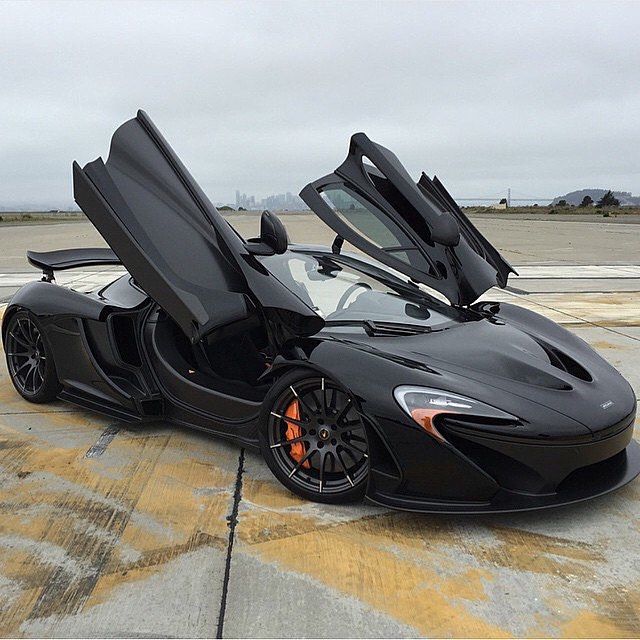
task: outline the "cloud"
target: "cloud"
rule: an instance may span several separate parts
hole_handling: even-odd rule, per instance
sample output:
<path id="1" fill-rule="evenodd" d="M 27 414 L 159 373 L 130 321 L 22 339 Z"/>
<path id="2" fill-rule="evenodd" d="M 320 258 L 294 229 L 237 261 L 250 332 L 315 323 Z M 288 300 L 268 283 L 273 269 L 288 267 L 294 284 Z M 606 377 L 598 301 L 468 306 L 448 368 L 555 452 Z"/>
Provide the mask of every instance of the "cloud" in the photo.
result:
<path id="1" fill-rule="evenodd" d="M 637 35 L 640 7 L 637 3 L 502 3 L 351 2 L 187 3 L 183 2 L 27 3 L 0 2 L 0 60 L 0 205 L 6 202 L 68 203 L 71 199 L 71 160 L 84 163 L 106 153 L 111 132 L 140 107 L 145 108 L 214 201 L 232 200 L 236 188 L 258 195 L 302 189 L 305 183 L 333 170 L 346 153 L 349 134 L 362 130 L 395 152 L 415 176 L 422 170 L 439 175 L 457 197 L 491 195 L 512 187 L 514 194 L 551 196 L 577 188 L 601 186 L 640 192 L 637 162 L 640 133 L 640 84 L 636 81 L 640 47 Z"/>

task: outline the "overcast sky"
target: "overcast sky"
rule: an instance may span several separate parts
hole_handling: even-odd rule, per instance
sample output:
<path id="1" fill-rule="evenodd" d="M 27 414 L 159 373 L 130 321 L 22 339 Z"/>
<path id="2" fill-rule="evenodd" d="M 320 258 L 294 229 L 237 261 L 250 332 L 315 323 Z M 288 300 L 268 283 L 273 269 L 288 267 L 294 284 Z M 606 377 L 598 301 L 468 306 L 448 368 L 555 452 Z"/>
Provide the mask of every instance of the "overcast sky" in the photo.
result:
<path id="1" fill-rule="evenodd" d="M 640 3 L 463 3 L 337 2 L 188 3 L 184 2 L 16 3 L 0 1 L 0 205 L 24 202 L 63 205 L 71 202 L 71 161 L 83 164 L 107 152 L 112 131 L 141 107 L 147 111 L 213 201 L 233 201 L 235 188 L 259 196 L 286 191 L 297 192 L 309 181 L 333 170 L 346 154 L 349 135 L 360 130 L 394 151 L 416 178 L 422 170 L 437 174 L 457 197 L 493 196 L 511 187 L 515 196 L 552 196 L 587 186 L 640 192 Z"/>

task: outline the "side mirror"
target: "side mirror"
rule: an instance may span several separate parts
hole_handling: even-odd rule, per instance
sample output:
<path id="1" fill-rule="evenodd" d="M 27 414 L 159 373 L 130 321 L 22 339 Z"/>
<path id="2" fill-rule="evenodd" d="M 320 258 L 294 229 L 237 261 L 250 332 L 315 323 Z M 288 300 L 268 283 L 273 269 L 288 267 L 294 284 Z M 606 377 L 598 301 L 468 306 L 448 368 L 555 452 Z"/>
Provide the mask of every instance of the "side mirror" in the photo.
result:
<path id="1" fill-rule="evenodd" d="M 266 210 L 261 214 L 260 229 L 260 237 L 248 240 L 246 245 L 249 252 L 255 255 L 267 255 L 282 254 L 286 252 L 289 244 L 288 236 L 285 227 L 278 217 L 272 212 Z"/>

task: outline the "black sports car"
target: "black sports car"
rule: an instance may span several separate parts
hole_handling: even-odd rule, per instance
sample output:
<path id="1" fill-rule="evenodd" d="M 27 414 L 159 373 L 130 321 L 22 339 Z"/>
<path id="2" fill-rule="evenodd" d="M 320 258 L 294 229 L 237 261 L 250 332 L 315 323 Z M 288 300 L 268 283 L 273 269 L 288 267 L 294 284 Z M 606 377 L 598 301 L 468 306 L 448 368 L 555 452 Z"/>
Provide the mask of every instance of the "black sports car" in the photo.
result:
<path id="1" fill-rule="evenodd" d="M 304 187 L 300 197 L 337 234 L 332 247 L 291 245 L 280 219 L 265 210 L 258 238 L 244 240 L 218 212 L 146 114 L 141 112 L 114 133 L 108 160 L 73 166 L 75 200 L 112 249 L 79 249 L 27 254 L 44 276 L 16 292 L 3 317 L 2 334 L 10 374 L 17 391 L 30 402 L 46 402 L 58 397 L 127 421 L 164 420 L 205 430 L 261 450 L 274 475 L 290 490 L 311 500 L 336 503 L 362 499 L 399 509 L 466 513 L 535 509 L 573 502 L 609 492 L 632 480 L 640 471 L 639 445 L 632 438 L 636 408 L 635 394 L 623 377 L 584 342 L 548 319 L 512 304 L 475 301 L 492 286 L 506 286 L 511 267 L 471 223 L 439 181 L 423 174 L 416 185 L 393 153 L 358 133 L 351 138 L 348 156 L 335 172 Z M 122 263 L 128 273 L 97 292 L 85 294 L 55 284 L 55 270 Z M 363 254 L 342 251 L 345 240 Z"/>

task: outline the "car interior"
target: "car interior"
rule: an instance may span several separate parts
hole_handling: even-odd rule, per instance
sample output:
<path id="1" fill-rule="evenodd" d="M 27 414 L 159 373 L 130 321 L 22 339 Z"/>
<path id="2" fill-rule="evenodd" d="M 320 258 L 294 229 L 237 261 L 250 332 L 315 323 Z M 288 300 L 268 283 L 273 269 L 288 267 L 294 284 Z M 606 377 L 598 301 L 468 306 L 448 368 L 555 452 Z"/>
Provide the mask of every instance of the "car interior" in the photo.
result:
<path id="1" fill-rule="evenodd" d="M 269 385 L 259 385 L 259 377 L 268 369 L 270 362 L 269 343 L 265 329 L 257 315 L 216 330 L 194 345 L 189 340 L 174 321 L 165 313 L 161 311 L 155 324 L 153 342 L 155 350 L 171 367 L 177 373 L 194 384 L 225 394 L 255 400 L 261 400 Z"/>
<path id="2" fill-rule="evenodd" d="M 167 314 L 161 311 L 156 322 L 154 341 L 162 356 L 176 371 L 196 384 L 225 394 L 261 400 L 269 385 L 259 385 L 259 378 L 269 367 L 271 357 L 269 340 L 263 321 L 255 311 L 248 317 L 215 330 L 193 345 Z M 277 217 L 269 211 L 264 211 L 260 221 L 260 236 L 246 241 L 246 245 L 250 253 L 261 256 L 285 253 L 289 243 L 285 227 Z"/>

